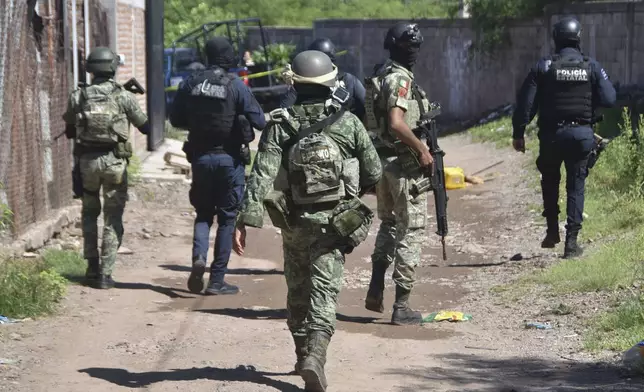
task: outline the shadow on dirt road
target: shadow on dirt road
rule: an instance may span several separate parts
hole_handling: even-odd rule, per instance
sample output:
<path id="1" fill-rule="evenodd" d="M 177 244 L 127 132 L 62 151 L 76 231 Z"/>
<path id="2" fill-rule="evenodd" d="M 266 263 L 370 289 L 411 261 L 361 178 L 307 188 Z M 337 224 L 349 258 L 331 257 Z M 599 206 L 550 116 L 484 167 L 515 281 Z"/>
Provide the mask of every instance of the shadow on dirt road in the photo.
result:
<path id="1" fill-rule="evenodd" d="M 415 392 L 426 389 L 432 385 L 462 386 L 461 391 L 496 392 L 535 392 L 539 391 L 560 392 L 585 391 L 627 392 L 642 391 L 641 381 L 634 381 L 627 379 L 617 379 L 613 376 L 620 371 L 614 366 L 594 363 L 582 364 L 569 361 L 555 362 L 532 358 L 520 358 L 520 357 L 497 359 L 474 355 L 456 354 L 448 354 L 433 357 L 441 362 L 441 366 L 402 368 L 385 372 L 385 374 L 397 375 L 412 380 L 401 392 Z"/>
<path id="2" fill-rule="evenodd" d="M 168 381 L 193 381 L 205 379 L 210 380 L 234 382 L 247 382 L 273 388 L 282 392 L 301 391 L 297 386 L 286 382 L 269 378 L 271 376 L 286 376 L 290 374 L 286 373 L 273 373 L 257 371 L 253 366 L 245 366 L 241 365 L 236 368 L 225 369 L 212 367 L 184 369 L 176 369 L 165 371 L 157 371 L 136 373 L 132 373 L 125 369 L 109 368 L 90 368 L 78 370 L 79 372 L 88 374 L 91 378 L 97 378 L 120 386 L 132 388 L 140 388 L 147 387 L 153 384 Z"/>

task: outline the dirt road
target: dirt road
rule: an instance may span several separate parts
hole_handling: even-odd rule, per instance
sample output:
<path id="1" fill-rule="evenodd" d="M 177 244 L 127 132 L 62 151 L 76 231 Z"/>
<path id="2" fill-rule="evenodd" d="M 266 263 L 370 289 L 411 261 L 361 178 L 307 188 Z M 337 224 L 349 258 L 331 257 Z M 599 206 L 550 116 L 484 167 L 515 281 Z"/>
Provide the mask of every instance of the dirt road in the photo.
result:
<path id="1" fill-rule="evenodd" d="M 285 323 L 285 289 L 279 231 L 269 225 L 261 230 L 249 230 L 247 257 L 231 259 L 229 280 L 242 288 L 242 294 L 232 297 L 198 297 L 186 291 L 192 232 L 192 212 L 187 200 L 187 185 L 180 183 L 148 183 L 135 186 L 127 212 L 125 245 L 133 254 L 120 256 L 115 276 L 119 286 L 107 292 L 72 286 L 61 313 L 57 317 L 0 327 L 0 357 L 18 361 L 16 365 L 0 365 L 0 391 L 33 392 L 110 392 L 141 388 L 156 391 L 299 391 L 304 386 L 300 378 L 290 373 L 294 360 L 293 345 Z M 489 177 L 485 184 L 449 193 L 450 232 L 447 263 L 441 260 L 434 223 L 432 201 L 428 240 L 411 304 L 427 313 L 443 309 L 463 310 L 474 315 L 473 322 L 402 327 L 388 325 L 394 293 L 388 279 L 386 314 L 381 317 L 362 308 L 370 273 L 369 257 L 378 225 L 377 221 L 367 242 L 347 257 L 344 289 L 339 300 L 337 331 L 330 346 L 327 374 L 331 392 L 394 391 L 575 391 L 637 391 L 642 387 L 622 377 L 609 365 L 602 365 L 580 351 L 579 328 L 574 317 L 560 317 L 556 329 L 545 331 L 524 329 L 525 320 L 537 320 L 552 303 L 535 292 L 529 306 L 502 304 L 488 289 L 528 269 L 540 268 L 556 259 L 556 255 L 537 248 L 543 228 L 528 207 L 538 201 L 538 193 L 522 180 L 527 163 L 522 155 L 472 143 L 464 136 L 451 136 L 442 141 L 448 165 L 463 167 L 470 174 L 498 162 L 504 162 L 480 175 Z"/>

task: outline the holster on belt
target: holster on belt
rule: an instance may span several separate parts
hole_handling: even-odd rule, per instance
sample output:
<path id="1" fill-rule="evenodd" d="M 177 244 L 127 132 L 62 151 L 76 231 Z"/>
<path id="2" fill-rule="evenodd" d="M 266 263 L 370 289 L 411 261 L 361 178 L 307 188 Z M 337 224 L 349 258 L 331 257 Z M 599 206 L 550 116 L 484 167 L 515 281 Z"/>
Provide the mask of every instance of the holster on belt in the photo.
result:
<path id="1" fill-rule="evenodd" d="M 345 239 L 350 247 L 356 247 L 366 239 L 373 220 L 374 215 L 373 211 L 358 198 L 354 198 L 341 201 L 331 213 L 330 223 L 339 236 Z"/>
<path id="2" fill-rule="evenodd" d="M 273 225 L 278 228 L 285 230 L 292 230 L 292 218 L 293 204 L 290 196 L 283 192 L 284 191 L 272 190 L 266 197 L 263 202 L 265 208 L 270 218 Z"/>

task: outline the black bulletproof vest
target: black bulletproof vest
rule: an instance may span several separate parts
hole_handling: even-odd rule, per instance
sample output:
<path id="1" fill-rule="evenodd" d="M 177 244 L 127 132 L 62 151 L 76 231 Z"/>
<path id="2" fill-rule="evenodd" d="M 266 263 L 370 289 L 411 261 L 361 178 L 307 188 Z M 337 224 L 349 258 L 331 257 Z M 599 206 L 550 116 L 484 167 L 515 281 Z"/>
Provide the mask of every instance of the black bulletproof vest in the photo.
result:
<path id="1" fill-rule="evenodd" d="M 588 57 L 581 57 L 573 55 L 560 56 L 555 54 L 545 76 L 545 84 L 540 104 L 542 119 L 541 123 L 548 126 L 556 126 L 556 124 L 568 122 L 589 123 L 593 117 L 591 68 Z"/>
<path id="2" fill-rule="evenodd" d="M 210 151 L 222 148 L 226 150 L 237 151 L 240 144 L 239 135 L 233 134 L 236 117 L 236 110 L 234 98 L 232 91 L 232 83 L 234 76 L 229 74 L 221 68 L 212 68 L 202 71 L 198 71 L 186 81 L 190 87 L 190 97 L 188 107 L 190 111 L 189 120 L 190 141 L 195 148 L 201 151 Z"/>
<path id="3" fill-rule="evenodd" d="M 347 73 L 340 71 L 339 70 L 337 77 L 338 77 L 338 81 L 343 82 L 344 82 L 345 87 L 350 94 L 348 99 L 343 105 L 343 107 L 351 111 L 351 112 L 355 112 L 355 100 L 353 94 L 355 90 L 355 88 L 349 88 L 354 86 L 349 86 L 348 81 L 346 78 Z"/>

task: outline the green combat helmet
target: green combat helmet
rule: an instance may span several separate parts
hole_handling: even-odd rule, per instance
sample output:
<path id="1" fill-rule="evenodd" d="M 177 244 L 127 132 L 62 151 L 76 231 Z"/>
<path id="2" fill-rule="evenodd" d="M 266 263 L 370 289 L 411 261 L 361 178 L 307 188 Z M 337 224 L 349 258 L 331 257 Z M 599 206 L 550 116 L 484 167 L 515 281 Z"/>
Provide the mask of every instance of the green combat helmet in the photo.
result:
<path id="1" fill-rule="evenodd" d="M 119 58 L 110 48 L 104 47 L 97 47 L 91 52 L 87 58 L 86 65 L 87 72 L 94 74 L 115 74 L 119 63 Z"/>
<path id="2" fill-rule="evenodd" d="M 326 53 L 315 50 L 309 50 L 301 52 L 293 60 L 291 67 L 293 74 L 293 82 L 297 84 L 317 84 L 332 88 L 336 85 L 337 73 L 337 68 Z"/>

